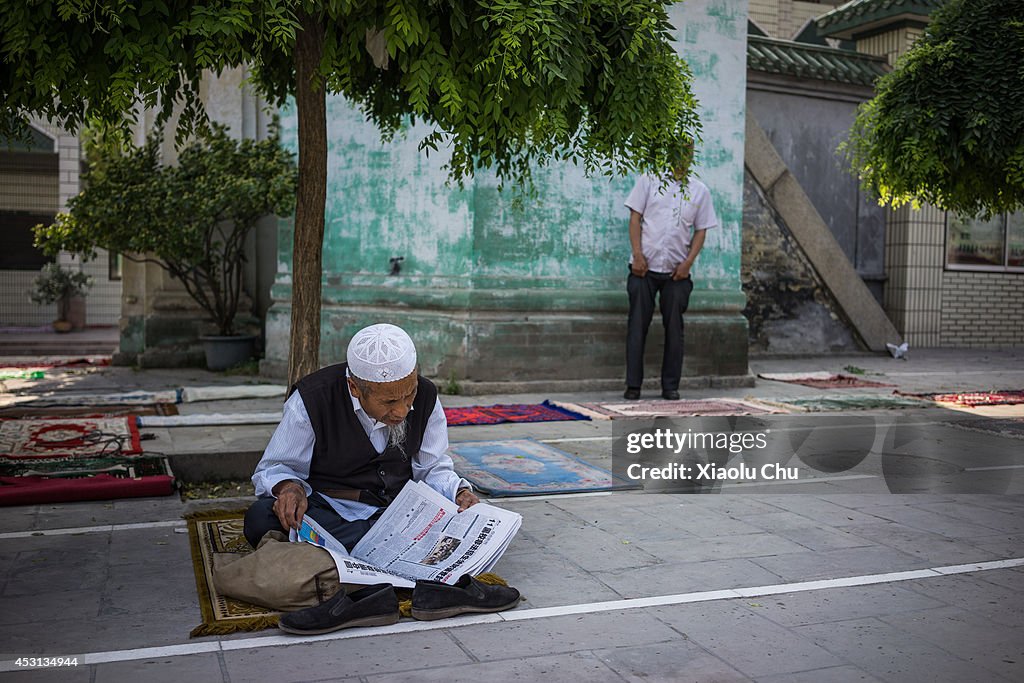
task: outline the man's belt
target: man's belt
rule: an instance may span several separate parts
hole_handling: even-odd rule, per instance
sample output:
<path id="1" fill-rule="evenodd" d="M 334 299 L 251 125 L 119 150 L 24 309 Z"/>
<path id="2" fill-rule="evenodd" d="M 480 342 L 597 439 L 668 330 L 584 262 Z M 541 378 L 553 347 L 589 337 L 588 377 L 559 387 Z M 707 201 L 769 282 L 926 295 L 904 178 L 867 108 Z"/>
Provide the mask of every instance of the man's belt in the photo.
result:
<path id="1" fill-rule="evenodd" d="M 317 489 L 322 494 L 337 499 L 341 499 L 359 502 L 362 491 L 358 489 Z"/>

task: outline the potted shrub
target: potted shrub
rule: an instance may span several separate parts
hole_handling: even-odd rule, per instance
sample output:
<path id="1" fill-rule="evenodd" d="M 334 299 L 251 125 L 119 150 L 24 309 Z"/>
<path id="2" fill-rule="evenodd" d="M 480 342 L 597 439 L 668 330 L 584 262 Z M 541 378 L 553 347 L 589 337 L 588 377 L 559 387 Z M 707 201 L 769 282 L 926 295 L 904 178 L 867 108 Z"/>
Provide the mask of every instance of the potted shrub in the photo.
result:
<path id="1" fill-rule="evenodd" d="M 65 269 L 53 262 L 45 265 L 34 281 L 34 288 L 30 293 L 30 299 L 35 303 L 41 305 L 57 304 L 58 318 L 53 323 L 54 330 L 62 333 L 85 327 L 84 313 L 80 315 L 81 320 L 72 320 L 72 301 L 77 297 L 84 297 L 87 291 L 92 285 L 92 278 L 83 272 Z"/>
<path id="2" fill-rule="evenodd" d="M 276 122 L 267 140 L 234 140 L 224 126 L 214 125 L 181 150 L 175 166 L 160 163 L 161 134 L 153 133 L 142 147 L 135 147 L 108 136 L 95 135 L 85 141 L 89 168 L 84 179 L 84 190 L 70 201 L 67 213 L 59 214 L 51 226 L 36 226 L 36 243 L 49 254 L 62 249 L 92 257 L 98 247 L 123 254 L 125 258 L 156 263 L 181 282 L 188 293 L 208 315 L 214 327 L 203 338 L 209 369 L 224 369 L 251 358 L 253 336 L 238 335 L 234 324 L 238 313 L 244 267 L 246 239 L 259 219 L 267 214 L 289 215 L 294 209 L 297 169 L 291 153 L 281 147 Z"/>

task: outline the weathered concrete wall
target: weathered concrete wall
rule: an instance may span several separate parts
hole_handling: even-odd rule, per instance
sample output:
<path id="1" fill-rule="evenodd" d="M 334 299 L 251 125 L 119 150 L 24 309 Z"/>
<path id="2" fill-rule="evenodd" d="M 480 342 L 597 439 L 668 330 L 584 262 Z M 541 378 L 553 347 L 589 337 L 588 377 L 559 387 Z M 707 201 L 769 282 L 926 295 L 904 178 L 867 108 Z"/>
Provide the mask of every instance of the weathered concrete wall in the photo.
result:
<path id="1" fill-rule="evenodd" d="M 750 323 L 750 347 L 752 352 L 783 355 L 830 352 L 857 351 L 860 347 L 834 299 L 823 284 L 783 221 L 772 208 L 754 179 L 748 173 L 745 178 L 742 259 L 743 288 L 747 296 L 747 305 L 744 313 Z"/>
<path id="2" fill-rule="evenodd" d="M 444 155 L 424 156 L 415 147 L 428 130 L 417 126 L 389 144 L 381 144 L 378 132 L 344 101 L 336 97 L 328 103 L 329 168 L 324 263 L 321 363 L 342 359 L 350 335 L 362 325 L 385 320 L 408 328 L 418 343 L 424 374 L 473 382 L 611 379 L 623 378 L 628 247 L 627 213 L 622 204 L 633 179 L 586 178 L 575 166 L 557 165 L 534 172 L 539 197 L 518 209 L 512 192 L 499 193 L 494 175 L 482 172 L 462 190 L 445 186 Z M 713 231 L 695 269 L 697 286 L 687 320 L 688 352 L 684 371 L 689 375 L 746 374 L 746 331 L 740 275 L 746 0 L 693 0 L 671 9 L 680 49 L 693 68 L 705 132 L 698 173 L 712 191 L 722 227 Z M 264 373 L 283 374 L 287 362 L 292 228 L 286 220 L 280 225 L 278 274 L 267 322 L 268 344 Z M 294 147 L 297 123 L 293 106 L 281 112 L 285 141 Z M 400 275 L 389 276 L 390 258 L 403 258 Z M 661 349 L 652 342 L 649 352 L 655 369 Z M 653 329 L 651 341 L 660 339 L 660 330 Z"/>
<path id="3" fill-rule="evenodd" d="M 774 78 L 759 75 L 756 81 L 752 80 L 747 90 L 747 106 L 765 131 L 773 145 L 830 229 L 846 255 L 878 301 L 882 303 L 885 274 L 885 210 L 863 194 L 856 179 L 848 170 L 848 165 L 835 150 L 848 137 L 858 104 L 871 96 L 871 90 L 834 84 L 813 84 L 780 77 Z"/>

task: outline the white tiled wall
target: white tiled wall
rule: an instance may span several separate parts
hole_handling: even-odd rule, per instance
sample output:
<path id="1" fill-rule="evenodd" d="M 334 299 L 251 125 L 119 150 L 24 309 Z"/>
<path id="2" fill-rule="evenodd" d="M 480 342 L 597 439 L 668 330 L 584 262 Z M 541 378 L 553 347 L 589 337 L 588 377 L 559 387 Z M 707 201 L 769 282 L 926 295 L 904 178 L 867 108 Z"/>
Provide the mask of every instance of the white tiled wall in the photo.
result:
<path id="1" fill-rule="evenodd" d="M 64 208 L 68 200 L 79 192 L 81 155 L 78 138 L 41 122 L 33 124 L 57 139 L 56 147 L 59 157 L 58 176 L 40 183 L 38 178 L 32 177 L 34 190 L 25 194 L 25 183 L 15 178 L 0 177 L 0 206 L 6 209 L 56 211 Z M 56 305 L 38 306 L 30 301 L 29 296 L 37 271 L 0 271 L 0 326 L 40 326 L 52 322 L 57 316 Z M 107 252 L 101 252 L 98 258 L 85 264 L 71 254 L 62 254 L 58 261 L 66 267 L 81 269 L 93 276 L 94 283 L 87 297 L 87 325 L 116 325 L 120 317 L 121 282 L 109 280 Z"/>

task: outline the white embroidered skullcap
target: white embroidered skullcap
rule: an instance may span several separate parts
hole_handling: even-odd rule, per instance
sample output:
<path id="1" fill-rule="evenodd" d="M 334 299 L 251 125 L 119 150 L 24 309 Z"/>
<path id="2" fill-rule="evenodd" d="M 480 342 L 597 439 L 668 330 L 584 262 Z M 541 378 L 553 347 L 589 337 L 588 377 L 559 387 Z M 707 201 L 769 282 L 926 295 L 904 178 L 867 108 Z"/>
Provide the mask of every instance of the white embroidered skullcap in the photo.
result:
<path id="1" fill-rule="evenodd" d="M 351 340 L 347 349 L 347 359 L 349 370 L 355 377 L 372 382 L 390 382 L 399 380 L 411 374 L 416 369 L 417 355 L 413 342 L 407 333 L 399 327 L 389 324 L 375 324 L 359 330 Z"/>

